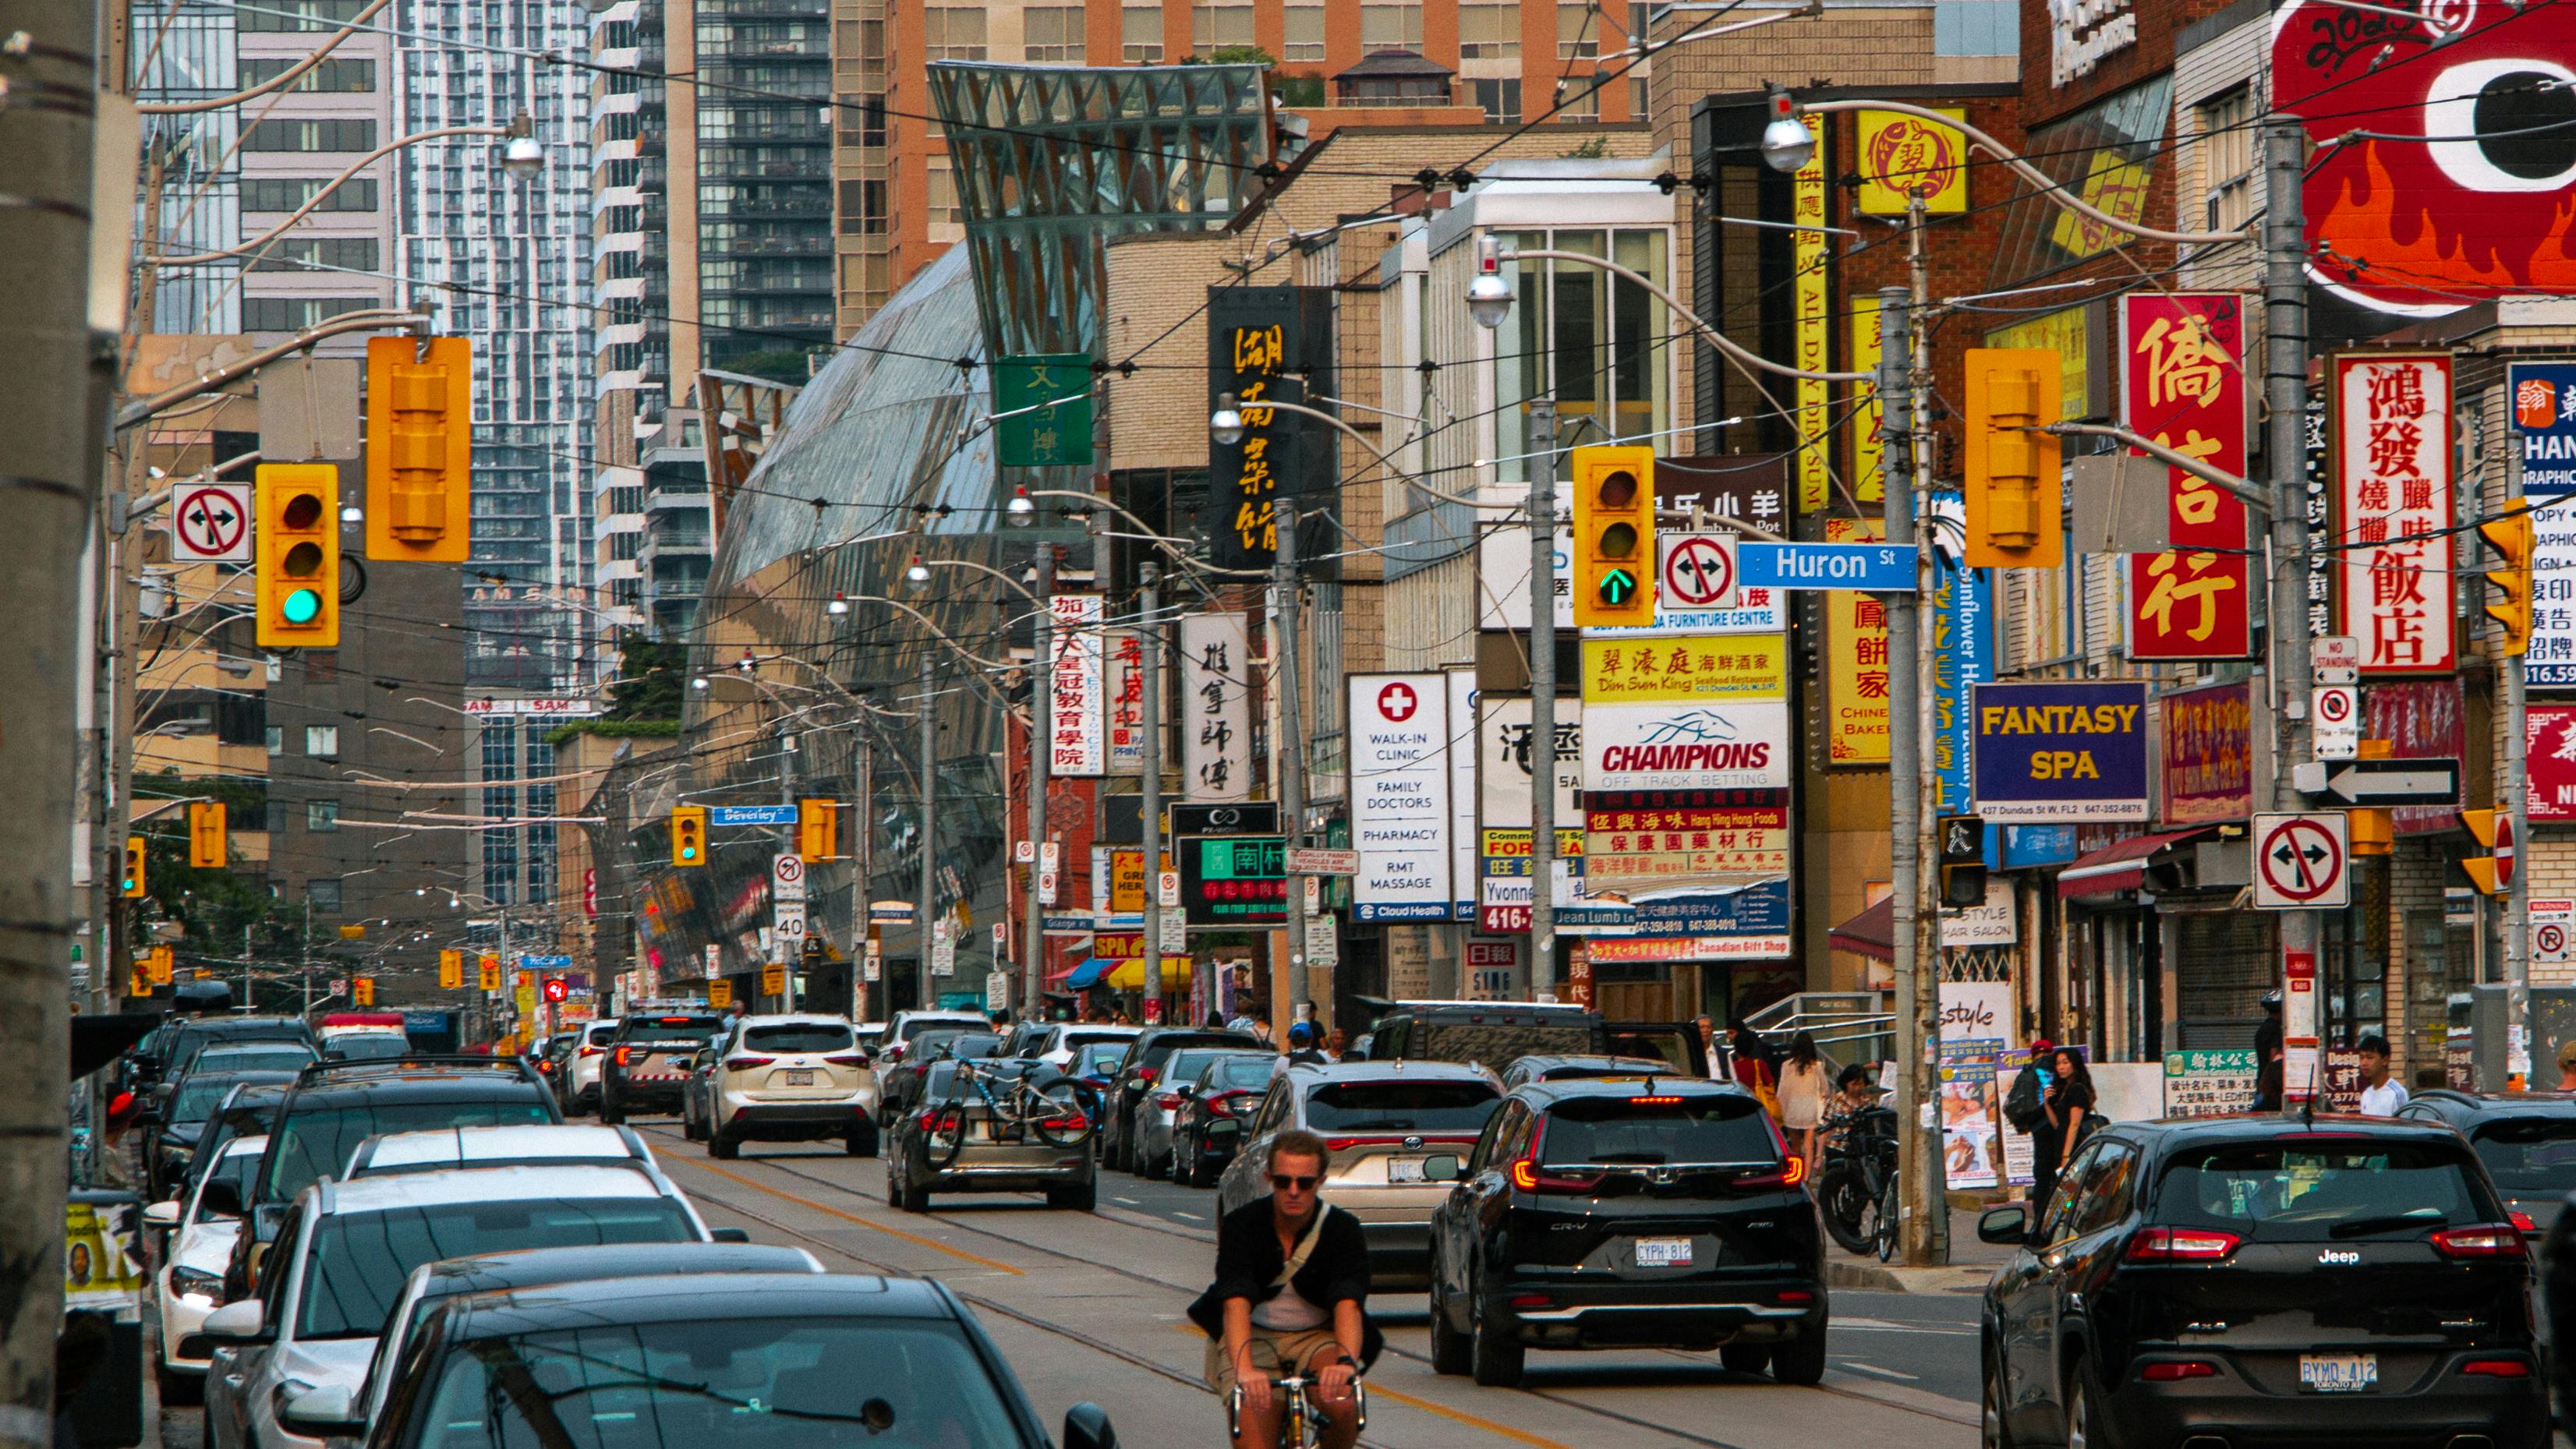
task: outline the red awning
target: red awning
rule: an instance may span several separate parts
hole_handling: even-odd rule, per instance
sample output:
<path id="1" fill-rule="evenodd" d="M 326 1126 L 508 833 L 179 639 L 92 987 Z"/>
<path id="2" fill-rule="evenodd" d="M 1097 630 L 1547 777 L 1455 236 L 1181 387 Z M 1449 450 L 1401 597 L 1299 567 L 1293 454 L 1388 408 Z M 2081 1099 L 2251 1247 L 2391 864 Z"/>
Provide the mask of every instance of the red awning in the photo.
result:
<path id="1" fill-rule="evenodd" d="M 1893 893 L 1864 909 L 1829 932 L 1828 943 L 1831 948 L 1850 952 L 1883 962 L 1893 962 Z"/>
<path id="2" fill-rule="evenodd" d="M 2151 858 L 2163 849 L 2212 834 L 2209 827 L 2134 836 L 2078 857 L 2060 872 L 2056 885 L 2061 899 L 2108 895 L 2139 888 Z"/>

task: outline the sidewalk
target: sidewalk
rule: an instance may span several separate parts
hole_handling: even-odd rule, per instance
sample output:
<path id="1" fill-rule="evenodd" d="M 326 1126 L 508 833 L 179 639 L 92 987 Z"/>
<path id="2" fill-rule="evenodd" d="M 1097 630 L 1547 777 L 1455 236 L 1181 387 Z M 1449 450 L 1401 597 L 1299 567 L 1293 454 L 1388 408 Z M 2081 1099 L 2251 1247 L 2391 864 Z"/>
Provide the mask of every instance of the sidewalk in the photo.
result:
<path id="1" fill-rule="evenodd" d="M 1950 1265 L 1942 1267 L 1912 1268 L 1894 1262 L 1882 1264 L 1873 1257 L 1850 1254 L 1827 1238 L 1825 1271 L 1827 1287 L 1889 1292 L 1934 1293 L 1973 1293 L 1981 1291 L 1997 1266 L 2009 1260 L 2011 1248 L 1983 1243 L 1976 1238 L 1976 1222 L 1981 1210 L 1953 1207 L 1950 1214 Z"/>

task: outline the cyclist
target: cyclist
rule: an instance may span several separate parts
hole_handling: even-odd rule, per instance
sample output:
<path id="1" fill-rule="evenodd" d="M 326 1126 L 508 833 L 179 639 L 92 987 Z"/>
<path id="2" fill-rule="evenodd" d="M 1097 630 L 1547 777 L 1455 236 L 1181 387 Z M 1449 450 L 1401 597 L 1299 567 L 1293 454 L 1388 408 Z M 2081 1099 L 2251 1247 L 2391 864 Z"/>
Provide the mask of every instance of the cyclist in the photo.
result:
<path id="1" fill-rule="evenodd" d="M 1270 1144 L 1267 1169 L 1272 1192 L 1222 1216 L 1218 1231 L 1215 1280 L 1188 1311 L 1207 1336 L 1206 1379 L 1221 1399 L 1241 1392 L 1233 1449 L 1268 1449 L 1279 1441 L 1279 1416 L 1288 1407 L 1275 1401 L 1272 1378 L 1300 1374 L 1316 1379 L 1307 1396 L 1326 1421 L 1320 1449 L 1350 1449 L 1359 1431 L 1352 1382 L 1376 1356 L 1384 1340 L 1364 1311 L 1369 1284 L 1368 1248 L 1359 1221 L 1348 1211 L 1321 1201 L 1319 1187 L 1331 1157 L 1326 1142 L 1309 1131 L 1281 1131 Z"/>

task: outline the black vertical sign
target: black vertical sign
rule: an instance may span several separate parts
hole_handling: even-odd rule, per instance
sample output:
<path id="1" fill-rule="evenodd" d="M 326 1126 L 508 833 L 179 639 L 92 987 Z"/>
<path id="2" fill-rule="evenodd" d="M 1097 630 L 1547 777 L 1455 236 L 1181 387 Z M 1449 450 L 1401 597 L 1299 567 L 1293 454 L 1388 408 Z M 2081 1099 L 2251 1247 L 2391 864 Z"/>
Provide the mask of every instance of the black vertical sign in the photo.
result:
<path id="1" fill-rule="evenodd" d="M 1210 408 L 1221 394 L 1232 393 L 1246 426 L 1241 440 L 1227 445 L 1210 439 L 1208 528 L 1213 563 L 1228 569 L 1265 569 L 1272 564 L 1277 548 L 1276 509 L 1282 498 L 1296 498 L 1318 482 L 1328 491 L 1339 449 L 1313 432 L 1329 425 L 1262 405 L 1268 401 L 1303 403 L 1316 387 L 1329 389 L 1329 299 L 1300 286 L 1210 286 L 1208 308 Z"/>

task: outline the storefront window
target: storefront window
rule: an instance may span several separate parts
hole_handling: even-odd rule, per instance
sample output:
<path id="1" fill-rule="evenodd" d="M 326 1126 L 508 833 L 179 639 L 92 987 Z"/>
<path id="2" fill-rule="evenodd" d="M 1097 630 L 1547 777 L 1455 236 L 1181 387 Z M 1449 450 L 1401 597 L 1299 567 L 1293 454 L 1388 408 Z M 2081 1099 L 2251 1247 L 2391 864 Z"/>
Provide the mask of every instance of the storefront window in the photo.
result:
<path id="1" fill-rule="evenodd" d="M 2063 190 L 2116 217 L 2135 221 L 2143 215 L 2169 118 L 2171 77 L 2163 74 L 2029 135 L 2022 153 Z M 1999 289 L 2038 277 L 2125 244 L 2125 233 L 2060 208 L 2025 185 L 2007 213 L 1989 284 Z"/>

